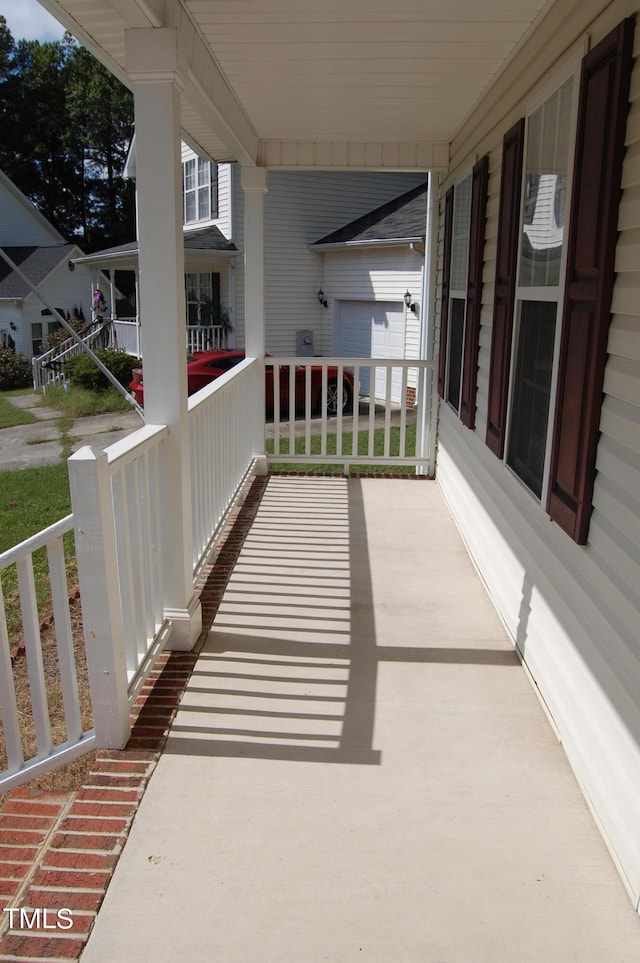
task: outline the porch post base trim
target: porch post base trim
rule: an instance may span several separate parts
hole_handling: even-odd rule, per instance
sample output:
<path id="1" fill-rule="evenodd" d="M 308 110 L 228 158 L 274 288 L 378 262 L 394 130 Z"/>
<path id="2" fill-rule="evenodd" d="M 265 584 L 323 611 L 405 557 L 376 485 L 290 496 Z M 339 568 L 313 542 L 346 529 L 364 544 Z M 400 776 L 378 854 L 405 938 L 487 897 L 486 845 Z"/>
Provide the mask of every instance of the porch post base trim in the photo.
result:
<path id="1" fill-rule="evenodd" d="M 199 599 L 193 596 L 185 609 L 166 609 L 164 613 L 166 618 L 171 621 L 172 629 L 165 648 L 175 651 L 190 651 L 199 638 L 202 630 L 202 611 Z"/>
<path id="2" fill-rule="evenodd" d="M 260 454 L 262 455 L 254 455 L 254 472 L 256 476 L 264 476 L 268 474 L 268 461 L 266 455 Z"/>

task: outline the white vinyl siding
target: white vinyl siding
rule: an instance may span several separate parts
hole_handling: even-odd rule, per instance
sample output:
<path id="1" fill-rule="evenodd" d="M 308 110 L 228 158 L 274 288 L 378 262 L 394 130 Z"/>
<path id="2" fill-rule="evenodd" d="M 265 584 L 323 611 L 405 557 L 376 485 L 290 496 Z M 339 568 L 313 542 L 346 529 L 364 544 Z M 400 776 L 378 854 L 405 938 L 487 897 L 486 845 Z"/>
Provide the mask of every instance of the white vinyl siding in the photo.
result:
<path id="1" fill-rule="evenodd" d="M 476 430 L 469 433 L 446 405 L 440 405 L 437 480 L 502 617 L 519 648 L 559 732 L 568 757 L 604 831 L 636 905 L 640 895 L 640 611 L 640 232 L 640 64 L 637 59 L 632 81 L 616 262 L 616 272 L 591 521 L 587 546 L 578 546 L 560 529 L 485 444 L 502 136 L 524 114 L 531 91 L 551 75 L 553 51 L 584 50 L 584 34 L 588 28 L 592 47 L 629 13 L 629 6 L 616 1 L 592 24 L 577 6 L 564 23 L 544 27 L 544 38 L 534 34 L 520 56 L 530 67 L 502 78 L 500 103 L 490 94 L 453 144 L 453 167 L 442 193 L 463 174 L 468 157 L 491 152 L 479 364 Z M 636 24 L 635 55 L 640 56 L 640 28 Z M 443 242 L 440 236 L 440 281 Z"/>
<path id="2" fill-rule="evenodd" d="M 325 355 L 331 352 L 331 310 L 322 308 L 317 299 L 317 289 L 330 290 L 322 274 L 322 257 L 307 246 L 313 242 L 425 181 L 424 175 L 341 172 L 294 172 L 270 171 L 265 202 L 266 260 L 266 308 L 267 350 L 275 354 L 295 354 L 297 329 L 312 329 L 314 337 L 314 351 Z"/>
<path id="3" fill-rule="evenodd" d="M 88 268 L 78 265 L 73 272 L 68 271 L 66 258 L 40 286 L 39 290 L 47 302 L 54 308 L 58 308 L 70 313 L 75 306 L 82 309 L 87 320 L 91 318 L 92 288 L 92 273 Z M 46 323 L 49 319 L 41 314 L 45 306 L 35 294 L 29 294 L 22 303 L 22 327 L 19 345 L 16 337 L 17 349 L 31 357 L 31 325 L 42 321 Z M 106 296 L 109 315 L 111 309 L 109 287 L 104 281 L 101 288 Z"/>
<path id="4" fill-rule="evenodd" d="M 33 206 L 23 194 L 4 176 L 0 176 L 0 246 L 24 246 L 29 245 L 46 246 L 53 245 L 63 242 L 60 235 Z"/>

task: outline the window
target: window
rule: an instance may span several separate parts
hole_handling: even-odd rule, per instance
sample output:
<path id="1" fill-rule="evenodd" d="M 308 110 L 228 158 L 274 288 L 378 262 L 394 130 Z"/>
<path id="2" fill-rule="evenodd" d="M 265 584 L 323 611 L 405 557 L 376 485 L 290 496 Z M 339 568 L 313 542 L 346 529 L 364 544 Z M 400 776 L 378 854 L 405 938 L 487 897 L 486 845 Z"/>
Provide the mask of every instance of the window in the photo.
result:
<path id="1" fill-rule="evenodd" d="M 488 181 L 488 155 L 476 163 L 470 176 L 448 191 L 445 202 L 445 226 L 443 272 L 443 284 L 438 385 L 439 394 L 458 412 L 463 425 L 472 429 L 475 425 L 477 366 L 482 298 L 482 278 L 484 254 L 484 239 Z"/>
<path id="2" fill-rule="evenodd" d="M 471 210 L 471 174 L 455 187 L 452 231 L 449 306 L 450 325 L 448 349 L 446 398 L 456 412 L 459 412 L 464 336 L 469 248 L 469 233 Z"/>
<path id="3" fill-rule="evenodd" d="M 45 337 L 54 333 L 60 326 L 58 320 L 46 322 L 46 331 L 44 322 L 35 322 L 31 324 L 32 348 L 32 352 L 33 356 L 37 356 L 42 353 L 42 345 Z"/>
<path id="4" fill-rule="evenodd" d="M 190 273 L 185 276 L 187 307 L 187 325 L 213 325 L 217 323 L 220 312 L 220 273 Z"/>
<path id="5" fill-rule="evenodd" d="M 558 224 L 556 198 L 558 192 L 564 199 L 570 158 L 570 132 L 572 128 L 574 81 L 570 77 L 527 119 L 524 164 L 524 196 L 516 297 L 516 327 L 510 419 L 507 442 L 507 463 L 538 498 L 542 497 L 545 466 L 548 461 L 548 436 L 553 366 L 556 349 L 559 310 L 561 305 L 561 265 L 565 238 L 564 223 Z"/>
<path id="6" fill-rule="evenodd" d="M 183 163 L 184 224 L 188 224 L 216 218 L 218 214 L 217 165 L 199 158 L 193 158 Z"/>
<path id="7" fill-rule="evenodd" d="M 599 43 L 582 59 L 580 84 L 571 76 L 504 136 L 486 441 L 491 450 L 509 466 L 546 508 L 549 514 L 578 544 L 586 543 L 591 509 L 613 284 L 619 198 L 633 49 L 633 20 L 629 17 Z M 578 91 L 577 121 L 572 120 Z"/>

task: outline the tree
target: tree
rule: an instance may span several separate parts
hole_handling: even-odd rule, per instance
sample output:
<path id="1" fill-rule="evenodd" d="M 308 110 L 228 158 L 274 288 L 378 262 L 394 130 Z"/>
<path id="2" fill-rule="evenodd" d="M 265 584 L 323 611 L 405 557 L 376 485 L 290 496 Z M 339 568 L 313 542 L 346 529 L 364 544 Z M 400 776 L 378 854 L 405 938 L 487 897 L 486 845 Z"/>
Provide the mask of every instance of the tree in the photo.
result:
<path id="1" fill-rule="evenodd" d="M 133 130 L 133 96 L 85 49 L 68 34 L 60 41 L 44 43 L 22 40 L 15 44 L 4 18 L 0 16 L 0 166 L 66 238 L 76 240 L 87 252 L 131 239 L 135 236 L 134 187 L 122 178 L 121 173 Z"/>
<path id="2" fill-rule="evenodd" d="M 67 108 L 77 147 L 82 153 L 85 200 L 90 203 L 90 209 L 83 214 L 88 248 L 105 247 L 105 237 L 111 245 L 133 239 L 135 218 L 133 185 L 123 179 L 122 174 L 133 130 L 133 95 L 85 49 L 75 45 L 67 66 Z"/>

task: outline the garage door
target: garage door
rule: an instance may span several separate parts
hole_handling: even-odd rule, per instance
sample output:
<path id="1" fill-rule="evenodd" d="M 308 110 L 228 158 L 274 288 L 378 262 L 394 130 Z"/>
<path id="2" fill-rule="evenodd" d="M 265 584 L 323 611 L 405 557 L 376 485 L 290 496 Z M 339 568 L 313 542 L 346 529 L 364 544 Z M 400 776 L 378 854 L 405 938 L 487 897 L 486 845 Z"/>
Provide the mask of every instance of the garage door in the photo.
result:
<path id="1" fill-rule="evenodd" d="M 392 359 L 403 359 L 405 347 L 405 313 L 403 303 L 395 302 L 342 300 L 338 302 L 337 333 L 336 355 L 350 357 Z M 402 375 L 399 369 L 393 372 L 392 387 L 392 401 L 399 404 L 401 400 Z M 375 397 L 385 398 L 386 371 L 379 371 L 376 375 Z M 361 394 L 368 395 L 370 390 L 367 372 L 361 372 Z"/>

